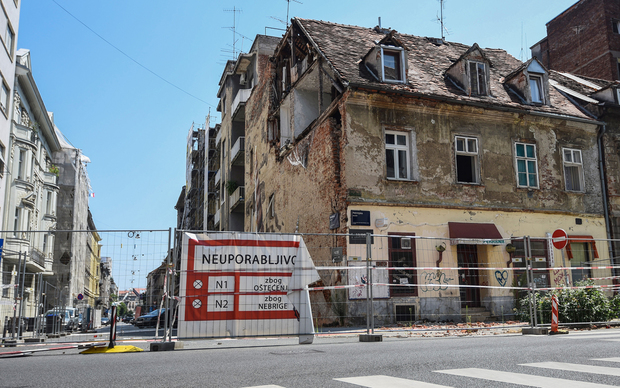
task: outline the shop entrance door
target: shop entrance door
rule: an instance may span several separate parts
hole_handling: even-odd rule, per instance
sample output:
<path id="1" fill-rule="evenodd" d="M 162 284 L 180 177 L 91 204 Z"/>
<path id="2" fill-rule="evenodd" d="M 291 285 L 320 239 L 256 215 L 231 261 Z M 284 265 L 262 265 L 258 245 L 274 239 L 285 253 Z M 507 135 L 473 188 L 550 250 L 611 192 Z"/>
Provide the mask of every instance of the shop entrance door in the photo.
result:
<path id="1" fill-rule="evenodd" d="M 457 253 L 459 280 L 460 290 L 461 308 L 472 307 L 481 307 L 480 293 L 480 289 L 472 286 L 479 286 L 479 280 L 477 246 L 475 245 L 458 244 L 457 247 Z"/>

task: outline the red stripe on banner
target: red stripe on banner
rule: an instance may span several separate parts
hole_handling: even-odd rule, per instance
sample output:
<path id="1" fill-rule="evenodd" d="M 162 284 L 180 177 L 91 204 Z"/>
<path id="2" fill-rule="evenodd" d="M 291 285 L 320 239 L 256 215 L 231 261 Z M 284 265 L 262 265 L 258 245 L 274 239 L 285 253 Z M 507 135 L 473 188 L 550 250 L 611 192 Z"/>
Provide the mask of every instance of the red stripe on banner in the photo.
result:
<path id="1" fill-rule="evenodd" d="M 200 319 L 206 321 L 233 320 L 248 320 L 289 319 L 297 319 L 293 310 L 280 311 L 276 310 L 277 311 L 260 311 L 216 312 L 211 312 L 207 313 L 205 319 Z"/>
<path id="2" fill-rule="evenodd" d="M 209 246 L 243 246 L 268 247 L 299 248 L 299 242 L 293 241 L 273 241 L 251 240 L 202 240 L 190 239 L 188 243 L 188 264 L 187 271 L 194 271 L 195 247 L 196 245 Z"/>
<path id="3" fill-rule="evenodd" d="M 299 248 L 299 242 L 295 241 L 283 241 L 261 240 L 247 240 L 225 239 L 219 240 L 196 240 L 196 245 L 211 246 L 240 246 L 263 247 L 276 247 L 295 248 Z"/>

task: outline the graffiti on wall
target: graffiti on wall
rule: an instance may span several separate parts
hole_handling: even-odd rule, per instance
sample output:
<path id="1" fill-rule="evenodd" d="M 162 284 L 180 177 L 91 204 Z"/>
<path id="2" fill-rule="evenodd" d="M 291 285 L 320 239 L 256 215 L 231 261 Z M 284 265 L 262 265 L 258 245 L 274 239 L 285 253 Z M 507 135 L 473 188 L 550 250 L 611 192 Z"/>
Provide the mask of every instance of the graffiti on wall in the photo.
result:
<path id="1" fill-rule="evenodd" d="M 422 273 L 422 277 L 424 285 L 421 288 L 422 292 L 447 290 L 449 283 L 455 279 L 451 278 L 447 278 L 446 274 L 440 271 L 434 272 L 426 272 Z"/>
<path id="2" fill-rule="evenodd" d="M 498 270 L 496 271 L 495 272 L 495 277 L 498 282 L 502 287 L 506 286 L 508 279 L 509 276 L 507 271 L 506 270 L 502 271 Z"/>

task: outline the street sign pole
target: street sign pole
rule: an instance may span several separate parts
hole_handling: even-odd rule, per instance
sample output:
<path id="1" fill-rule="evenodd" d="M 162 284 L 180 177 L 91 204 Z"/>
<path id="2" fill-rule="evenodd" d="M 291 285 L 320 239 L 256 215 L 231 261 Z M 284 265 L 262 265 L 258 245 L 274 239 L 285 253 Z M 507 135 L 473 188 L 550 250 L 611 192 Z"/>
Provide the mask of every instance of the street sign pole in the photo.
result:
<path id="1" fill-rule="evenodd" d="M 568 236 L 566 232 L 562 229 L 556 229 L 552 235 L 552 242 L 553 246 L 561 252 L 562 258 L 562 265 L 564 269 L 564 273 L 565 283 L 568 288 L 569 285 L 568 274 L 566 268 L 566 264 L 565 260 L 564 249 L 568 242 Z"/>

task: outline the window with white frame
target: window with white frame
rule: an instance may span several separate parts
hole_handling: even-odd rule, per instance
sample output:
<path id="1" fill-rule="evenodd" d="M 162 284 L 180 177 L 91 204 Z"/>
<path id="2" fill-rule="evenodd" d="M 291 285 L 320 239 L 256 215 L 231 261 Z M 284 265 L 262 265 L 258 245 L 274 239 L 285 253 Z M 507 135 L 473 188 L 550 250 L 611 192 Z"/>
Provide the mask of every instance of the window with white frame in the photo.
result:
<path id="1" fill-rule="evenodd" d="M 1 77 L 0 103 L 0 108 L 3 112 L 4 114 L 8 116 L 8 112 L 9 100 L 10 91 L 9 87 L 3 77 Z"/>
<path id="2" fill-rule="evenodd" d="M 515 143 L 515 152 L 517 176 L 517 186 L 521 187 L 538 188 L 537 167 L 536 149 L 534 144 L 519 143 Z"/>
<path id="3" fill-rule="evenodd" d="M 394 179 L 407 180 L 411 179 L 411 160 L 409 140 L 409 132 L 385 130 L 386 161 L 387 171 L 387 179 Z"/>
<path id="4" fill-rule="evenodd" d="M 402 48 L 396 47 L 381 47 L 382 69 L 382 80 L 388 82 L 405 82 L 404 50 Z"/>
<path id="5" fill-rule="evenodd" d="M 21 214 L 21 208 L 17 207 L 15 210 L 14 220 L 13 233 L 14 237 L 18 237 L 17 230 L 18 232 L 20 228 Z"/>
<path id="6" fill-rule="evenodd" d="M 473 137 L 456 136 L 455 141 L 456 168 L 457 182 L 460 183 L 479 183 L 478 175 L 478 139 Z"/>
<path id="7" fill-rule="evenodd" d="M 472 61 L 469 61 L 469 68 L 470 90 L 472 95 L 488 95 L 487 87 L 486 68 L 485 63 Z"/>
<path id="8" fill-rule="evenodd" d="M 539 75 L 533 75 L 529 74 L 529 81 L 531 97 L 531 101 L 535 103 L 544 104 L 544 95 L 542 85 L 542 77 Z"/>
<path id="9" fill-rule="evenodd" d="M 26 163 L 25 159 L 26 155 L 26 151 L 22 149 L 20 149 L 18 155 L 18 164 L 17 179 L 21 179 L 23 180 L 25 176 L 25 163 Z"/>
<path id="10" fill-rule="evenodd" d="M 48 191 L 47 190 L 46 199 L 46 208 L 45 213 L 49 215 L 53 214 L 52 203 L 52 192 Z"/>
<path id="11" fill-rule="evenodd" d="M 567 191 L 575 191 L 580 192 L 584 191 L 584 185 L 583 166 L 581 150 L 575 149 L 563 148 L 563 160 L 565 180 L 565 187 Z"/>
<path id="12" fill-rule="evenodd" d="M 13 57 L 14 50 L 13 48 L 14 46 L 15 34 L 10 24 L 11 23 L 7 23 L 5 32 L 4 41 L 8 52 L 10 57 Z"/>

